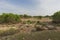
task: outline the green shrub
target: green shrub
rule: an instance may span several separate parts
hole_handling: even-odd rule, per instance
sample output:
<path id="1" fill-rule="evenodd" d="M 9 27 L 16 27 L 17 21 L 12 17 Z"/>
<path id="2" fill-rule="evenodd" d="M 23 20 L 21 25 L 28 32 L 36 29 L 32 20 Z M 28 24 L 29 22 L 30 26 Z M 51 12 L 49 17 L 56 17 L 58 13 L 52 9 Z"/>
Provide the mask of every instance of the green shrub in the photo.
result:
<path id="1" fill-rule="evenodd" d="M 53 20 L 53 23 L 60 23 L 60 11 L 57 12 L 53 14 L 55 15 L 52 16 Z"/>
<path id="2" fill-rule="evenodd" d="M 33 22 L 29 20 L 28 19 L 27 24 L 31 24 Z"/>
<path id="3" fill-rule="evenodd" d="M 16 14 L 8 13 L 9 14 L 3 13 L 4 14 L 0 15 L 0 23 L 18 23 L 22 20 L 20 20 L 20 16 Z"/>

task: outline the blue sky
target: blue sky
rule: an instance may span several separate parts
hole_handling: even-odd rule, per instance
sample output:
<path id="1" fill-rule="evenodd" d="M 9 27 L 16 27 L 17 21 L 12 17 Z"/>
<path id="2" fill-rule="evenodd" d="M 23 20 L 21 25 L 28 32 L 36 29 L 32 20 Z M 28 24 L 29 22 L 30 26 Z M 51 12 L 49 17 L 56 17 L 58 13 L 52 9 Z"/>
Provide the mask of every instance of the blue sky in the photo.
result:
<path id="1" fill-rule="evenodd" d="M 26 8 L 29 9 L 34 7 L 34 9 L 37 3 L 36 1 L 32 0 L 9 0 L 6 2 L 8 2 L 13 5 Z"/>
<path id="2" fill-rule="evenodd" d="M 60 10 L 60 0 L 0 0 L 0 13 L 5 13 L 3 12 L 7 13 L 12 12 L 10 13 L 22 14 L 35 15 L 51 15 L 55 12 Z"/>

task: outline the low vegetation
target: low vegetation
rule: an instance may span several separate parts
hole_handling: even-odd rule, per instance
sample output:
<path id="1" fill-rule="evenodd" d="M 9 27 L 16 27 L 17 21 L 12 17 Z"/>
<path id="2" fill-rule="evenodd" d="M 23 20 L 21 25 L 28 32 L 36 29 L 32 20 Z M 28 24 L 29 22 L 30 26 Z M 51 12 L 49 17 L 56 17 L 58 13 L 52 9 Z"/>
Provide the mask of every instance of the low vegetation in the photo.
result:
<path id="1" fill-rule="evenodd" d="M 60 40 L 60 28 L 59 30 L 60 26 L 60 17 L 59 19 L 60 15 L 60 11 L 59 11 L 55 13 L 51 16 L 45 15 L 47 16 L 32 16 L 24 14 L 25 15 L 19 15 L 11 13 L 4 13 L 0 15 L 0 27 L 3 29 L 1 30 L 0 31 L 0 40 Z M 46 21 L 48 19 L 46 18 L 51 19 L 52 19 L 52 21 L 48 21 L 50 20 Z M 9 29 L 8 29 L 8 25 L 10 27 L 12 28 Z M 9 30 L 2 30 L 5 28 Z M 42 20 L 43 22 L 41 22 Z M 22 21 L 22 19 L 23 19 L 23 20 Z M 26 19 L 26 20 L 25 21 L 25 19 Z M 44 19 L 46 20 L 43 20 Z M 44 21 L 45 21 L 46 22 L 44 22 Z M 4 26 L 1 26 L 2 25 Z M 16 28 L 13 28 L 14 27 Z M 6 28 L 6 27 L 7 27 L 7 28 Z"/>
<path id="2" fill-rule="evenodd" d="M 55 23 L 60 23 L 60 11 L 57 12 L 52 16 L 54 24 Z"/>
<path id="3" fill-rule="evenodd" d="M 12 28 L 8 29 L 10 30 L 3 31 L 5 30 L 0 30 L 0 37 L 9 36 L 7 35 L 12 35 L 19 32 L 19 30 Z"/>
<path id="4" fill-rule="evenodd" d="M 60 40 L 60 32 L 58 31 L 43 31 L 41 32 L 33 32 L 29 34 L 30 33 L 21 33 L 14 35 L 8 36 L 1 38 L 0 39 L 0 40 L 4 39 L 2 40 Z"/>
<path id="5" fill-rule="evenodd" d="M 8 23 L 6 24 L 11 23 L 19 23 L 21 21 L 19 15 L 10 13 L 2 13 L 4 14 L 0 15 L 0 23 Z"/>

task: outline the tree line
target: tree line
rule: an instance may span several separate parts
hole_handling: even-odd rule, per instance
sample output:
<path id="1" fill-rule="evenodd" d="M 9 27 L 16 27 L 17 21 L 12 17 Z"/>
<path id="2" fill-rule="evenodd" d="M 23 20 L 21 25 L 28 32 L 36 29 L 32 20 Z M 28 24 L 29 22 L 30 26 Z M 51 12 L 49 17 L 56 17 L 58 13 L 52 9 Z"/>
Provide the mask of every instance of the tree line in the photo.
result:
<path id="1" fill-rule="evenodd" d="M 0 23 L 17 23 L 21 22 L 21 18 L 36 18 L 40 19 L 44 17 L 48 17 L 53 19 L 53 21 L 51 22 L 56 23 L 60 23 L 60 11 L 56 12 L 52 15 L 50 16 L 47 15 L 45 16 L 31 16 L 26 14 L 22 15 L 19 15 L 11 13 L 2 13 L 0 16 Z"/>

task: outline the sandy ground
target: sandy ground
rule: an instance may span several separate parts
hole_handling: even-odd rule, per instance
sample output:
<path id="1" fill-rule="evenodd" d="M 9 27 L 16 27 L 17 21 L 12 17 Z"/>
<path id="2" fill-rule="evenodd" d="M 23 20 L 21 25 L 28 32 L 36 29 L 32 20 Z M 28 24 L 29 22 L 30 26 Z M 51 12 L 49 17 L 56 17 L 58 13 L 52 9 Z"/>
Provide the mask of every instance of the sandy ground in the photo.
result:
<path id="1" fill-rule="evenodd" d="M 4 30 L 2 31 L 8 30 L 12 28 L 17 29 L 16 27 L 0 27 L 0 30 Z"/>
<path id="2" fill-rule="evenodd" d="M 11 28 L 17 29 L 18 28 L 20 24 L 16 24 L 6 25 L 7 24 L 1 25 L 0 23 L 0 30 L 9 30 Z M 44 22 L 48 22 L 52 21 L 52 19 L 46 18 L 38 19 L 34 18 L 30 18 L 28 19 L 20 19 L 23 21 L 31 20 L 32 21 L 39 21 Z"/>

